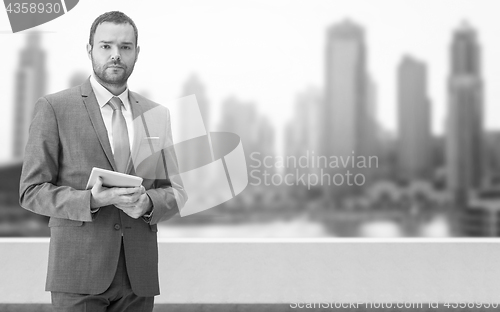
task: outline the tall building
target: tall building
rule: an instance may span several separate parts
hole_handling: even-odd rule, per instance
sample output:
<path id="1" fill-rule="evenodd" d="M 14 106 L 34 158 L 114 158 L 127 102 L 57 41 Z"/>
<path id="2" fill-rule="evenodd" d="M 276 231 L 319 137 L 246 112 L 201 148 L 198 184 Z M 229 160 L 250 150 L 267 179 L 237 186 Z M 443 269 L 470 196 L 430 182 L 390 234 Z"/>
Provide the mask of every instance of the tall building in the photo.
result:
<path id="1" fill-rule="evenodd" d="M 380 158 L 383 153 L 381 140 L 382 130 L 377 121 L 377 85 L 373 78 L 368 73 L 366 76 L 366 105 L 365 109 L 366 113 L 364 121 L 366 124 L 360 126 L 363 128 L 361 141 L 363 145 L 361 152 L 362 155 L 375 156 L 379 159 L 377 162 L 379 166 L 377 167 L 363 169 L 363 173 L 366 177 L 368 182 L 369 183 L 376 179 L 380 179 L 383 175 L 380 167 Z"/>
<path id="2" fill-rule="evenodd" d="M 487 175 L 486 179 L 489 185 L 498 186 L 500 183 L 500 131 L 496 131 L 490 131 L 485 134 L 485 150 L 487 154 L 487 161 L 485 167 L 485 171 Z"/>
<path id="3" fill-rule="evenodd" d="M 193 74 L 188 79 L 185 83 L 183 89 L 182 96 L 188 96 L 194 94 L 198 103 L 206 129 L 210 132 L 210 104 L 207 98 L 206 93 L 206 89 L 204 85 L 197 75 Z"/>
<path id="4" fill-rule="evenodd" d="M 263 155 L 268 156 L 275 156 L 275 133 L 274 128 L 270 120 L 267 116 L 261 115 L 257 119 L 256 129 L 257 133 L 255 138 L 257 142 L 255 142 L 259 152 Z"/>
<path id="5" fill-rule="evenodd" d="M 476 31 L 465 23 L 454 33 L 451 49 L 451 70 L 448 83 L 449 111 L 447 130 L 447 149 L 446 153 L 447 173 L 447 183 L 449 190 L 453 193 L 457 203 L 465 203 L 469 191 L 476 189 L 481 186 L 484 162 L 483 139 L 483 85 L 480 67 L 480 47 L 477 41 Z"/>
<path id="6" fill-rule="evenodd" d="M 258 131 L 257 126 L 259 119 L 259 115 L 255 104 L 250 102 L 244 102 L 234 97 L 229 97 L 222 103 L 222 115 L 218 129 L 220 131 L 225 131 L 235 133 L 239 135 L 241 139 L 248 165 L 250 154 L 257 149 L 256 144 L 260 144 L 257 141 Z"/>
<path id="7" fill-rule="evenodd" d="M 209 108 L 209 102 L 206 95 L 206 88 L 197 75 L 193 74 L 188 78 L 183 87 L 181 95 L 182 104 L 179 111 L 179 121 L 174 131 L 178 131 L 185 135 L 195 133 L 209 133 L 215 129 L 210 129 Z M 189 144 L 182 146 L 186 156 L 182 161 L 183 170 L 190 170 L 207 164 L 212 161 L 211 143 L 208 136 L 197 137 L 197 140 L 191 140 Z M 195 117 L 200 115 L 201 114 L 201 121 Z M 188 101 L 186 97 L 191 97 Z"/>
<path id="8" fill-rule="evenodd" d="M 47 75 L 45 67 L 46 58 L 45 53 L 40 46 L 41 34 L 33 32 L 27 35 L 27 44 L 20 52 L 19 66 L 15 76 L 16 83 L 15 86 L 15 102 L 13 126 L 13 155 L 14 159 L 19 160 L 23 158 L 24 152 L 28 137 L 29 126 L 33 117 L 34 107 L 38 98 L 44 95 L 46 88 L 46 83 Z"/>
<path id="9" fill-rule="evenodd" d="M 370 110 L 368 98 L 369 85 L 370 81 L 366 72 L 366 49 L 363 28 L 350 21 L 345 21 L 329 28 L 327 32 L 325 79 L 325 95 L 321 117 L 322 130 L 321 144 L 323 149 L 322 154 L 328 157 L 333 156 L 339 157 L 358 156 L 369 156 L 371 143 L 373 139 L 371 131 L 374 122 L 369 118 Z M 359 188 L 335 187 L 339 192 L 331 189 L 333 193 L 347 193 L 359 191 Z M 351 174 L 356 172 L 356 168 L 340 168 L 331 170 L 330 174 L 345 173 L 348 169 Z"/>
<path id="10" fill-rule="evenodd" d="M 322 102 L 322 91 L 317 88 L 311 87 L 297 95 L 294 113 L 292 118 L 286 126 L 285 133 L 285 138 L 286 142 L 285 147 L 287 156 L 293 156 L 298 159 L 301 157 L 309 157 L 310 168 L 300 168 L 300 174 L 306 174 L 310 173 L 319 174 L 321 168 L 312 165 L 312 158 L 321 155 L 320 144 L 320 135 L 322 131 L 320 120 L 320 110 Z M 289 168 L 286 172 L 296 174 L 296 168 Z"/>
<path id="11" fill-rule="evenodd" d="M 274 173 L 274 168 L 267 168 L 263 166 L 257 168 L 258 173 L 251 173 L 259 163 L 263 165 L 263 159 L 267 156 L 274 156 L 275 148 L 275 131 L 269 119 L 259 113 L 254 103 L 242 101 L 234 97 L 229 97 L 222 103 L 222 115 L 218 129 L 219 131 L 236 133 L 240 136 L 246 159 L 250 183 L 257 183 L 255 176 L 262 180 L 262 175 L 265 171 L 270 174 Z"/>
<path id="12" fill-rule="evenodd" d="M 251 102 L 245 102 L 240 100 L 235 97 L 228 97 L 222 104 L 222 115 L 218 129 L 220 131 L 225 131 L 235 133 L 240 136 L 247 158 L 251 151 L 255 149 L 257 134 L 257 124 L 259 119 L 259 115 L 255 104 Z"/>
<path id="13" fill-rule="evenodd" d="M 429 179 L 432 172 L 432 153 L 430 103 L 427 94 L 427 69 L 424 63 L 406 55 L 398 66 L 398 129 L 399 133 L 398 146 L 398 171 L 399 179 L 406 181 L 418 179 Z"/>

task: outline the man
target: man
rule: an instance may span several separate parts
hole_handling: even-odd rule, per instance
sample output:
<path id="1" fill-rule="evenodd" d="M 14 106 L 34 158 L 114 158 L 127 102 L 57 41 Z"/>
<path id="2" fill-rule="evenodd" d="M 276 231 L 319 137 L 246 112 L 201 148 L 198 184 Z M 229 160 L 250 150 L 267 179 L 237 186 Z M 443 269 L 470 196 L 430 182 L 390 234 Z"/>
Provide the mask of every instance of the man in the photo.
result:
<path id="1" fill-rule="evenodd" d="M 46 290 L 51 291 L 53 305 L 56 311 L 153 311 L 154 296 L 159 294 L 157 235 L 157 223 L 175 215 L 188 199 L 178 174 L 177 161 L 173 148 L 169 110 L 127 89 L 127 81 L 133 70 L 139 54 L 138 31 L 133 21 L 123 13 L 114 11 L 99 16 L 92 25 L 87 50 L 93 69 L 93 75 L 80 86 L 40 98 L 37 102 L 28 140 L 20 183 L 20 204 L 26 209 L 50 217 L 51 236 Z M 142 186 L 128 188 L 104 187 L 101 179 L 89 190 L 84 189 L 93 166 L 144 177 Z"/>

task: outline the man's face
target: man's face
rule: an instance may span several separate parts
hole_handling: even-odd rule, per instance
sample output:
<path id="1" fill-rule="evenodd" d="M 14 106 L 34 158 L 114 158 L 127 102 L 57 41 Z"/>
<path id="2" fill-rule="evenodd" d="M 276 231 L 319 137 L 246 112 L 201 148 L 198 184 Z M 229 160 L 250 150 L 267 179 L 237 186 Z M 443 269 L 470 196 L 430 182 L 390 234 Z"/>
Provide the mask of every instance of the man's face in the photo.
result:
<path id="1" fill-rule="evenodd" d="M 133 27 L 129 23 L 121 24 L 117 24 L 106 22 L 98 25 L 95 32 L 93 46 L 87 45 L 87 51 L 92 62 L 93 69 L 96 76 L 104 83 L 114 85 L 124 85 L 133 71 L 135 63 L 137 59 L 140 47 L 136 47 L 136 41 Z"/>

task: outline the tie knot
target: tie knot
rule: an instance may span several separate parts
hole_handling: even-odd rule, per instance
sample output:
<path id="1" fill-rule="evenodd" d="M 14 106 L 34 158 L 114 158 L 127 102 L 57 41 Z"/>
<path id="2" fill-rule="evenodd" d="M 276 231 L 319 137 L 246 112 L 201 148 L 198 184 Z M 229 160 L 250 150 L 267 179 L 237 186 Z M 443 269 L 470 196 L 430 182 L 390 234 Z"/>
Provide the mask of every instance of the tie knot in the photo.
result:
<path id="1" fill-rule="evenodd" d="M 122 104 L 123 104 L 120 98 L 115 96 L 116 97 L 111 98 L 109 102 L 108 102 L 111 106 L 113 110 L 120 110 L 120 112 L 122 108 Z"/>

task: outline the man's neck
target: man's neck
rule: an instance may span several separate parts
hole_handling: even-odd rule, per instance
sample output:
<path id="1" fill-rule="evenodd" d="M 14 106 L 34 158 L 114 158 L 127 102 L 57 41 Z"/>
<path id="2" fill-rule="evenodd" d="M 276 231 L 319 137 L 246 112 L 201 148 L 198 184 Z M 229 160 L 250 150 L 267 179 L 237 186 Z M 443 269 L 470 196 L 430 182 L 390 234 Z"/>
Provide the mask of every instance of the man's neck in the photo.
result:
<path id="1" fill-rule="evenodd" d="M 126 90 L 127 86 L 127 84 L 126 83 L 122 84 L 109 84 L 104 82 L 96 75 L 94 75 L 96 81 L 109 91 L 111 93 L 116 96 L 120 95 L 122 93 Z"/>

